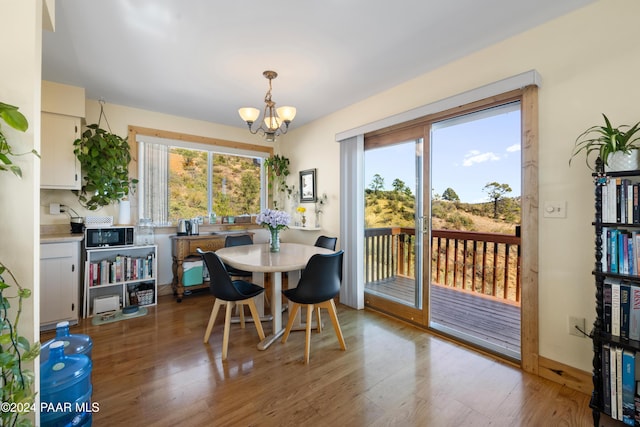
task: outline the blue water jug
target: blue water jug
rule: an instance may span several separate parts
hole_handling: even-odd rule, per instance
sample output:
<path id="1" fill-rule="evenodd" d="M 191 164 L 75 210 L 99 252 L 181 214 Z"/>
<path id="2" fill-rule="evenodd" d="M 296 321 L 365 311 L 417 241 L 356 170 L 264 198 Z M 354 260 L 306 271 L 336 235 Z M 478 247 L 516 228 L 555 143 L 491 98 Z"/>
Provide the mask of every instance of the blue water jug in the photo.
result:
<path id="1" fill-rule="evenodd" d="M 40 383 L 41 397 L 41 425 L 49 427 L 90 426 L 92 422 L 91 401 L 92 390 L 91 377 L 92 363 L 88 356 L 81 354 L 65 355 L 64 350 L 64 342 L 55 340 L 49 347 L 49 359 L 41 367 Z"/>
<path id="2" fill-rule="evenodd" d="M 63 321 L 56 324 L 56 337 L 53 339 L 46 342 L 41 346 L 40 361 L 41 364 L 47 361 L 49 357 L 49 347 L 55 340 L 64 342 L 64 353 L 68 355 L 71 354 L 83 354 L 88 356 L 91 360 L 93 343 L 91 339 L 88 335 L 80 334 L 71 334 L 69 330 L 69 321 Z"/>

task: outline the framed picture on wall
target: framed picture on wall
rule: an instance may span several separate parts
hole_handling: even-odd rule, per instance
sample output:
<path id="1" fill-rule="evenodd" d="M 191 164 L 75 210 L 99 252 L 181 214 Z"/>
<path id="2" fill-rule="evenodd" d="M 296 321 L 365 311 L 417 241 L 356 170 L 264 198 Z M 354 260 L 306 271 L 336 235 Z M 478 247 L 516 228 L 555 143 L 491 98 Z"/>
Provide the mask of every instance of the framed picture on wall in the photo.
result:
<path id="1" fill-rule="evenodd" d="M 300 171 L 300 203 L 308 202 L 315 203 L 317 199 L 316 194 L 316 169 L 308 169 L 310 170 Z"/>

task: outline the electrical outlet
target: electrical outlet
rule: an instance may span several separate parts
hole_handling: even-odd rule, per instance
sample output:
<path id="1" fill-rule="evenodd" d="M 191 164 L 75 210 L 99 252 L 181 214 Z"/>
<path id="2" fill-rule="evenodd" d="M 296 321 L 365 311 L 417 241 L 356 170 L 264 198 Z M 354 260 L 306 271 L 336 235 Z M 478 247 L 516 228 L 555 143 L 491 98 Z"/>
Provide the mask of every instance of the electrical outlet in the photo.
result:
<path id="1" fill-rule="evenodd" d="M 585 318 L 581 318 L 572 316 L 568 316 L 568 322 L 569 334 L 572 335 L 582 337 L 587 337 L 582 333 L 585 332 L 586 334 L 585 325 L 586 321 Z"/>
<path id="2" fill-rule="evenodd" d="M 50 203 L 49 208 L 50 209 L 49 213 L 52 215 L 57 215 L 61 213 L 60 208 L 60 204 L 58 203 Z"/>

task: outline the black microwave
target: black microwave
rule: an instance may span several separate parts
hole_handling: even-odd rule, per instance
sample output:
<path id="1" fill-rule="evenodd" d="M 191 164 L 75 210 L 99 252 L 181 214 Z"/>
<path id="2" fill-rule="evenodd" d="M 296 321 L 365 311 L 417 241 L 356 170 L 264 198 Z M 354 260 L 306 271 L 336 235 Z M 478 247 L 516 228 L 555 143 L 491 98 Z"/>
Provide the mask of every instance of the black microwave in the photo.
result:
<path id="1" fill-rule="evenodd" d="M 135 227 L 131 226 L 112 226 L 114 227 L 94 228 L 85 228 L 85 233 L 84 240 L 86 248 L 113 247 L 130 246 L 134 245 L 134 231 Z"/>

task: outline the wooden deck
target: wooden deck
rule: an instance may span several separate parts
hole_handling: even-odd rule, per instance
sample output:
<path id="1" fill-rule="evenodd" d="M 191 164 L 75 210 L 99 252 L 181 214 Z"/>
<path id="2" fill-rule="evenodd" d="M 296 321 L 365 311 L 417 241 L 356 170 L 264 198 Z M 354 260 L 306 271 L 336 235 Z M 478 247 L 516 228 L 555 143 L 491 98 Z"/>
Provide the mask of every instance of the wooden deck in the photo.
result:
<path id="1" fill-rule="evenodd" d="M 484 297 L 432 283 L 430 297 L 430 318 L 434 328 L 473 343 L 483 345 L 490 349 L 507 355 L 514 358 L 519 359 L 520 349 L 520 307 L 516 305 L 502 302 L 494 298 Z M 412 305 L 415 299 L 414 280 L 409 278 L 397 277 L 396 279 L 374 284 L 370 283 L 366 285 L 366 290 L 387 296 L 392 299 Z"/>

